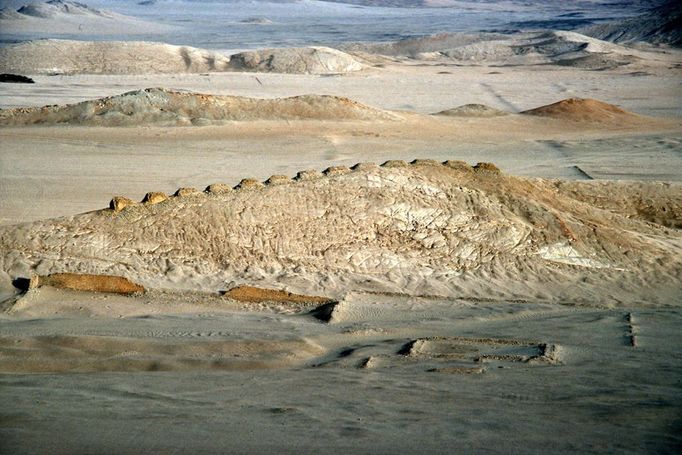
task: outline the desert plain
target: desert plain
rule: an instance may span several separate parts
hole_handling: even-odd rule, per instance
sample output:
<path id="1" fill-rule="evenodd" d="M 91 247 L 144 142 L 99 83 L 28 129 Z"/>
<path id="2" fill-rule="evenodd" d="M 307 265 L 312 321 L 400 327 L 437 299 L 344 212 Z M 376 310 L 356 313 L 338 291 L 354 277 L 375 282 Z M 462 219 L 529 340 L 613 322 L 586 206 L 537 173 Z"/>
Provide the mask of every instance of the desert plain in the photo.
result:
<path id="1" fill-rule="evenodd" d="M 682 87 L 682 52 L 674 45 L 634 40 L 613 42 L 571 31 L 547 30 L 447 33 L 390 41 L 250 49 L 206 49 L 136 40 L 36 39 L 0 46 L 0 71 L 31 76 L 34 84 L 0 84 L 0 449 L 4 453 L 675 453 L 682 446 L 682 307 Z M 137 20 L 87 10 L 74 20 L 70 2 L 54 1 L 37 15 L 11 10 L 0 20 L 26 30 L 46 19 L 57 33 L 78 19 L 88 28 L 130 24 Z M 631 21 L 617 23 L 634 35 Z"/>

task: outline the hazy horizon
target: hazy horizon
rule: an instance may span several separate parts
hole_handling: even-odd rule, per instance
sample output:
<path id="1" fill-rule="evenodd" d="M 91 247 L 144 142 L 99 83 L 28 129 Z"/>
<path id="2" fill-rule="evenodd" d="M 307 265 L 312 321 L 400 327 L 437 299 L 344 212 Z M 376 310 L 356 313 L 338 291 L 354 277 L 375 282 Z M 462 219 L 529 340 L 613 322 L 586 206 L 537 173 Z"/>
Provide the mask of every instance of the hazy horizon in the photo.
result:
<path id="1" fill-rule="evenodd" d="M 596 1 L 563 2 L 555 0 L 532 2 L 520 0 L 492 1 L 446 1 L 437 3 L 452 6 L 440 8 L 419 6 L 410 8 L 392 7 L 400 3 L 391 0 L 367 3 L 392 5 L 391 7 L 359 6 L 364 0 L 337 2 L 310 0 L 287 1 L 269 0 L 162 0 L 149 4 L 137 0 L 107 1 L 96 0 L 81 2 L 92 8 L 101 9 L 172 27 L 172 31 L 136 30 L 134 39 L 156 41 L 214 49 L 236 49 L 314 45 L 333 45 L 346 42 L 392 41 L 412 37 L 445 32 L 467 32 L 490 31 L 509 32 L 532 29 L 548 29 L 571 30 L 594 23 L 635 15 L 656 3 L 632 0 L 618 2 Z M 30 39 L 51 38 L 100 40 L 130 39 L 127 33 L 99 35 L 67 30 L 61 33 L 28 31 L 15 33 L 0 32 L 0 43 L 6 44 Z M 0 4 L 4 8 L 15 10 L 26 3 L 41 3 L 11 0 Z"/>

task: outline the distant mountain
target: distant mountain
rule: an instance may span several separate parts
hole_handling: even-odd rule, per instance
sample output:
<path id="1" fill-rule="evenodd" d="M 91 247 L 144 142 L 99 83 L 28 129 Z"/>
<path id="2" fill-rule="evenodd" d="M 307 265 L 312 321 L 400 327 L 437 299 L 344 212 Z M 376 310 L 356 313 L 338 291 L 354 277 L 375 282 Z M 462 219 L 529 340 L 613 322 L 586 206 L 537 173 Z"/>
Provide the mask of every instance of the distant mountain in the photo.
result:
<path id="1" fill-rule="evenodd" d="M 646 13 L 632 18 L 584 27 L 579 32 L 589 36 L 608 41 L 619 43 L 627 43 L 641 41 L 657 44 L 666 44 L 674 46 L 682 46 L 682 3 L 678 0 L 667 1 L 664 5 L 652 9 Z"/>

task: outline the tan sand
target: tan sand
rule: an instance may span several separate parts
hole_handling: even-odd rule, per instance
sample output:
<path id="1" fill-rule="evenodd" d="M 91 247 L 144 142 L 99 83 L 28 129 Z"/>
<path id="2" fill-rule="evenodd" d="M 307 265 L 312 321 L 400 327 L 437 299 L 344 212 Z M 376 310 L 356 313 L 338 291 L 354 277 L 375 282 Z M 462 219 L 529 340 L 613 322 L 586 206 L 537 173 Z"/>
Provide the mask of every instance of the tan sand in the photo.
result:
<path id="1" fill-rule="evenodd" d="M 564 120 L 580 122 L 599 123 L 617 123 L 622 125 L 625 122 L 636 121 L 635 115 L 616 106 L 596 100 L 588 99 L 570 98 L 545 106 L 539 107 L 521 112 L 523 114 L 549 117 Z"/>
<path id="2" fill-rule="evenodd" d="M 215 71 L 224 71 L 228 69 L 230 60 L 228 56 L 211 51 L 185 46 L 176 46 L 163 43 L 132 41 L 84 41 L 48 39 L 24 42 L 0 48 L 0 71 L 14 73 L 45 74 L 125 74 L 196 73 Z"/>
<path id="3" fill-rule="evenodd" d="M 241 302 L 251 302 L 255 303 L 266 302 L 306 303 L 311 304 L 321 304 L 330 302 L 332 300 L 325 297 L 300 295 L 281 290 L 260 288 L 251 286 L 238 286 L 225 291 L 223 295 L 227 298 Z"/>
<path id="4" fill-rule="evenodd" d="M 150 125 L 175 126 L 223 124 L 229 121 L 286 120 L 400 120 L 400 115 L 363 105 L 346 98 L 323 95 L 308 95 L 279 99 L 259 99 L 177 92 L 158 88 L 149 88 L 119 95 L 71 105 L 0 110 L 0 126 L 13 126 L 42 124 L 49 125 L 60 124 L 98 126 L 145 126 Z"/>
<path id="5" fill-rule="evenodd" d="M 287 48 L 265 49 L 241 52 L 230 56 L 230 69 L 236 71 L 272 72 L 279 73 L 306 74 L 326 75 L 331 74 L 343 74 L 361 70 L 365 67 L 352 56 L 342 51 L 326 47 L 307 47 L 303 48 Z"/>
<path id="6" fill-rule="evenodd" d="M 422 46 L 474 44 L 437 38 L 402 44 L 417 54 L 361 57 L 366 65 L 383 65 L 339 76 L 252 73 L 37 77 L 32 87 L 0 86 L 4 108 L 82 103 L 150 87 L 167 87 L 175 100 L 172 126 L 21 126 L 0 128 L 0 389 L 3 450 L 14 453 L 264 452 L 435 453 L 456 449 L 467 452 L 669 452 L 681 442 L 675 430 L 682 407 L 679 392 L 682 259 L 679 91 L 677 53 L 601 55 L 588 45 L 590 64 L 511 66 L 465 66 L 447 55 L 419 55 Z M 177 118 L 199 118 L 182 110 L 200 99 L 180 91 L 270 100 L 277 110 L 220 125 L 177 127 Z M 42 287 L 20 292 L 12 279 L 53 273 L 95 274 L 95 282 L 117 275 L 145 286 L 146 293 L 126 295 Z M 274 99 L 309 94 L 334 96 L 316 107 L 334 113 L 340 96 L 373 108 L 367 118 L 296 119 L 280 115 L 300 111 Z M 499 117 L 451 116 L 430 114 L 473 103 L 510 113 Z M 637 115 L 632 116 L 597 102 L 561 102 L 558 117 L 516 113 L 572 98 L 596 99 Z M 375 112 L 398 113 L 400 119 L 377 119 Z M 573 45 L 553 34 L 549 45 Z M 527 49 L 549 50 L 539 42 L 527 42 Z"/>
<path id="7" fill-rule="evenodd" d="M 29 289 L 47 286 L 63 289 L 122 294 L 130 294 L 144 292 L 143 287 L 122 277 L 115 276 L 66 273 L 58 273 L 45 276 L 33 276 L 30 280 Z"/>

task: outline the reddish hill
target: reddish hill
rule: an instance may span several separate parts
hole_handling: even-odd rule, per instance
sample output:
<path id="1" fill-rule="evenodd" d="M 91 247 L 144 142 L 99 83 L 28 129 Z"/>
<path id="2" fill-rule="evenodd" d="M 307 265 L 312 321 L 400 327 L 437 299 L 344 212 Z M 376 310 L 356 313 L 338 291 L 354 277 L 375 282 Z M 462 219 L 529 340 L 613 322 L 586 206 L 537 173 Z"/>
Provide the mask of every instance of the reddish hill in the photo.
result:
<path id="1" fill-rule="evenodd" d="M 539 107 L 521 112 L 521 114 L 540 116 L 582 122 L 611 122 L 615 120 L 630 119 L 634 119 L 638 117 L 637 115 L 624 110 L 614 105 L 592 99 L 570 98 L 548 105 Z"/>

